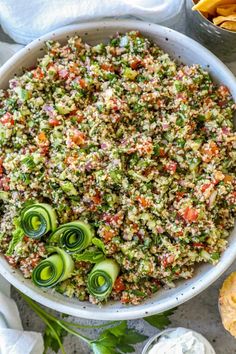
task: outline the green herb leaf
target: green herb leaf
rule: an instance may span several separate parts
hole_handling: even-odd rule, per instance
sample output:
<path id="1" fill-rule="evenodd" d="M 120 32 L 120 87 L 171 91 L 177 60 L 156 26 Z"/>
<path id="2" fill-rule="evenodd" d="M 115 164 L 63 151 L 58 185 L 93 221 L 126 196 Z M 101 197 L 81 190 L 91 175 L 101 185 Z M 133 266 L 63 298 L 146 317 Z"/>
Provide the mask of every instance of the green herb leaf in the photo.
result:
<path id="1" fill-rule="evenodd" d="M 23 239 L 24 233 L 24 232 L 20 226 L 20 218 L 15 218 L 13 221 L 13 222 L 16 227 L 12 234 L 12 238 L 9 244 L 8 249 L 6 253 L 7 256 L 11 256 L 12 255 L 17 244 Z"/>
<path id="2" fill-rule="evenodd" d="M 169 318 L 174 312 L 176 309 L 177 308 L 163 312 L 163 313 L 151 316 L 145 317 L 144 320 L 150 324 L 150 325 L 155 327 L 161 330 L 165 329 L 171 322 Z"/>
<path id="3" fill-rule="evenodd" d="M 95 346 L 96 350 L 98 350 L 96 346 L 100 349 L 102 347 L 104 350 L 104 352 L 95 351 L 93 353 L 106 354 L 105 349 L 109 348 L 110 352 L 109 353 L 130 353 L 135 352 L 134 344 L 144 341 L 147 337 L 139 333 L 133 329 L 129 329 L 127 325 L 127 321 L 122 321 L 121 323 L 102 332 L 96 341 L 93 341 L 93 347 L 92 345 L 93 351 Z"/>
<path id="4" fill-rule="evenodd" d="M 34 169 L 36 165 L 34 161 L 34 158 L 31 156 L 27 156 L 20 162 L 23 164 L 31 170 L 33 170 Z"/>
<path id="5" fill-rule="evenodd" d="M 115 354 L 119 353 L 113 348 L 104 346 L 102 344 L 96 343 L 92 343 L 91 345 L 91 349 L 92 349 L 94 354 Z"/>
<path id="6" fill-rule="evenodd" d="M 135 352 L 135 348 L 132 346 L 135 344 L 142 342 L 147 339 L 147 336 L 141 334 L 135 330 L 134 329 L 126 328 L 126 332 L 120 339 L 118 347 L 121 352 L 126 353 L 130 353 Z"/>
<path id="7" fill-rule="evenodd" d="M 114 327 L 108 329 L 103 332 L 105 334 L 111 334 L 115 336 L 116 337 L 124 336 L 126 332 L 127 328 L 127 323 L 126 321 L 122 321 L 121 323 Z"/>
<path id="8" fill-rule="evenodd" d="M 125 343 L 120 343 L 119 346 L 119 350 L 123 353 L 134 353 L 135 351 L 134 347 Z"/>
<path id="9" fill-rule="evenodd" d="M 44 352 L 45 354 L 50 347 L 56 353 L 59 351 L 60 347 L 58 340 L 56 337 L 54 332 L 52 332 L 51 328 L 48 326 L 46 326 L 45 329 L 43 339 L 44 337 L 44 344 L 45 350 L 44 348 Z M 67 333 L 60 325 L 53 321 L 49 321 L 51 325 L 57 334 L 61 341 L 61 343 L 63 342 L 64 338 L 67 334 Z"/>
<path id="10" fill-rule="evenodd" d="M 93 263 L 97 263 L 105 259 L 106 258 L 103 252 L 99 251 L 90 251 L 86 250 L 81 254 L 74 254 L 73 257 L 76 261 L 83 261 Z"/>
<path id="11" fill-rule="evenodd" d="M 127 343 L 132 344 L 136 344 L 142 342 L 147 339 L 147 336 L 144 335 L 139 333 L 135 330 L 134 329 L 130 329 L 128 328 L 126 333 L 123 338 L 123 340 Z"/>
<path id="12" fill-rule="evenodd" d="M 103 242 L 98 238 L 94 237 L 92 240 L 92 243 L 98 248 L 103 251 L 104 254 L 105 252 L 105 246 Z"/>

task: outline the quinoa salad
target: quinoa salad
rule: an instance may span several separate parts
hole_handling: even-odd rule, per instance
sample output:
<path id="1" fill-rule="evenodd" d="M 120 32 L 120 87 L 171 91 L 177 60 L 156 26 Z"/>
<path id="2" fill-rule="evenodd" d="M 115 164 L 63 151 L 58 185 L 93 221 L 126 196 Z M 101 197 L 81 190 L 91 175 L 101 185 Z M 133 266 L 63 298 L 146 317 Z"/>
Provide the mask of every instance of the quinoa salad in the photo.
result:
<path id="1" fill-rule="evenodd" d="M 117 300 L 124 304 L 138 304 L 164 287 L 174 287 L 177 280 L 192 278 L 197 265 L 204 262 L 216 264 L 227 245 L 227 239 L 233 227 L 236 208 L 236 180 L 235 176 L 236 136 L 233 126 L 233 117 L 236 106 L 227 87 L 215 84 L 207 71 L 198 65 L 186 66 L 177 62 L 138 32 L 115 35 L 108 44 L 88 45 L 78 37 L 70 38 L 65 45 L 51 41 L 46 42 L 46 53 L 34 67 L 25 69 L 23 75 L 14 77 L 9 83 L 9 88 L 0 92 L 0 250 L 12 267 L 19 269 L 25 278 L 30 278 L 38 286 L 54 289 L 64 295 L 96 303 Z"/>

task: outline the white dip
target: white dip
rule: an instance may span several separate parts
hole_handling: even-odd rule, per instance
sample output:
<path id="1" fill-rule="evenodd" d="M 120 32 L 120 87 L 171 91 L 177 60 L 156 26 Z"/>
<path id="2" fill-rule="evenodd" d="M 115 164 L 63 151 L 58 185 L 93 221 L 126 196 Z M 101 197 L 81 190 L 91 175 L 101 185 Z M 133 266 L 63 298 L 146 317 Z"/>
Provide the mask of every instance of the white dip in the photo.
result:
<path id="1" fill-rule="evenodd" d="M 158 338 L 158 342 L 148 351 L 148 354 L 215 354 L 215 353 L 209 342 L 201 335 L 196 332 L 183 328 L 178 328 L 165 332 Z"/>

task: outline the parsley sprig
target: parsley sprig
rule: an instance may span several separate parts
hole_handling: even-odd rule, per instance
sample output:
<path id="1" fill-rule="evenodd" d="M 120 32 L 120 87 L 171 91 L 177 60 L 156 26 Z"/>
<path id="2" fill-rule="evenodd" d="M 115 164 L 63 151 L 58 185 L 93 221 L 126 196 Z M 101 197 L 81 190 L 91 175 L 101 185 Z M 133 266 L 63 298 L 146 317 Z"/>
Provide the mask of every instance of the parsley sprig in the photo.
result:
<path id="1" fill-rule="evenodd" d="M 104 324 L 96 325 L 83 325 L 65 320 L 65 317 L 58 318 L 47 312 L 38 304 L 25 295 L 21 293 L 22 297 L 34 311 L 42 320 L 45 324 L 44 338 L 45 354 L 50 347 L 56 354 L 60 349 L 62 354 L 66 354 L 63 344 L 64 337 L 68 334 L 72 334 L 88 344 L 92 350 L 94 354 L 111 354 L 130 353 L 134 353 L 135 351 L 134 345 L 144 341 L 148 338 L 134 329 L 128 327 L 127 321 L 111 321 Z M 172 315 L 174 310 L 169 310 L 164 313 L 144 318 L 144 320 L 153 326 L 159 329 L 163 329 L 170 324 L 169 316 Z M 92 339 L 77 331 L 77 329 L 100 328 L 104 328 L 106 327 L 110 327 L 103 330 L 96 339 Z"/>

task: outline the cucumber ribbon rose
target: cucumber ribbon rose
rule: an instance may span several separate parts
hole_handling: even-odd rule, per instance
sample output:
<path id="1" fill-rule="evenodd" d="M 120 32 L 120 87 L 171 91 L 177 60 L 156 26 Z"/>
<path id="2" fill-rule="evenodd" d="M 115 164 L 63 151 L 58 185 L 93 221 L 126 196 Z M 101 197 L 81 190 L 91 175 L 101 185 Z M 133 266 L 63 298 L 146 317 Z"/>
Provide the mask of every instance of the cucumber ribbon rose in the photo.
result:
<path id="1" fill-rule="evenodd" d="M 74 269 L 74 263 L 70 255 L 66 252 L 57 247 L 48 246 L 47 249 L 48 253 L 51 254 L 49 257 L 43 260 L 37 265 L 33 271 L 32 275 L 32 279 L 35 285 L 40 287 L 49 288 L 54 286 L 58 283 L 70 277 Z"/>
<path id="2" fill-rule="evenodd" d="M 107 298 L 111 292 L 114 284 L 118 275 L 120 270 L 119 266 L 114 260 L 110 259 L 106 259 L 96 264 L 90 273 L 88 279 L 88 290 L 90 294 L 96 297 L 101 300 L 103 300 Z"/>
<path id="3" fill-rule="evenodd" d="M 26 235 L 31 238 L 37 239 L 41 237 L 50 231 L 54 231 L 57 226 L 57 216 L 55 210 L 49 205 L 45 203 L 37 203 L 29 206 L 23 209 L 20 215 L 21 222 L 21 226 L 25 234 Z"/>
<path id="4" fill-rule="evenodd" d="M 91 226 L 81 221 L 74 221 L 69 223 L 62 225 L 55 230 L 50 237 L 49 242 L 51 244 L 57 244 L 69 253 L 73 253 L 80 252 L 86 248 L 91 244 L 94 235 L 94 231 Z"/>

